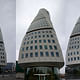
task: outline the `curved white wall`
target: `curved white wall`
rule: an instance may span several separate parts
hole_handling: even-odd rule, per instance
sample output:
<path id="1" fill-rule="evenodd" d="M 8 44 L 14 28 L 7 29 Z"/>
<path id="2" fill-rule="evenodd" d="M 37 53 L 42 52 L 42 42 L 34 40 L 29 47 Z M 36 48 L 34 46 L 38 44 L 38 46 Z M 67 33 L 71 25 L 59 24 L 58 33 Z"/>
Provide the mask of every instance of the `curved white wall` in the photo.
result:
<path id="1" fill-rule="evenodd" d="M 80 18 L 79 18 L 74 28 L 70 37 L 70 39 L 68 45 L 66 57 L 66 65 L 80 64 Z"/>
<path id="2" fill-rule="evenodd" d="M 26 63 L 31 63 L 42 62 L 40 63 L 47 62 L 52 62 L 52 66 L 54 64 L 59 67 L 61 66 L 62 67 L 64 63 L 64 62 L 61 49 L 59 44 L 58 41 L 56 34 L 56 33 L 53 28 L 52 23 L 51 23 L 48 11 L 44 10 L 46 9 L 41 9 L 38 14 L 33 21 L 28 30 L 25 36 L 24 37 L 24 38 L 21 45 L 19 56 L 19 64 Z M 60 64 L 56 65 L 58 64 L 56 63 L 62 63 Z M 47 65 L 49 66 L 48 63 Z"/>

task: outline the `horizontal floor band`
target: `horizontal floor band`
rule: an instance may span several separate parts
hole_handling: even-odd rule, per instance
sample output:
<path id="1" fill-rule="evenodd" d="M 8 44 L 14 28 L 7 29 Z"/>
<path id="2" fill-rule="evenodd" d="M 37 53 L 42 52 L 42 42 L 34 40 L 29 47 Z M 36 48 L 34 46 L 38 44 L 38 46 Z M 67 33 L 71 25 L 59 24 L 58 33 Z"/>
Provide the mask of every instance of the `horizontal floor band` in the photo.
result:
<path id="1" fill-rule="evenodd" d="M 69 37 L 71 38 L 76 36 L 80 36 L 80 32 L 79 34 L 75 34 Z"/>
<path id="2" fill-rule="evenodd" d="M 28 32 L 25 34 L 29 34 L 28 33 L 40 30 L 50 29 L 54 29 L 52 28 L 39 28 L 41 29 L 36 29 Z"/>
<path id="3" fill-rule="evenodd" d="M 4 44 L 3 43 L 3 41 L 0 41 L 0 43 Z"/>

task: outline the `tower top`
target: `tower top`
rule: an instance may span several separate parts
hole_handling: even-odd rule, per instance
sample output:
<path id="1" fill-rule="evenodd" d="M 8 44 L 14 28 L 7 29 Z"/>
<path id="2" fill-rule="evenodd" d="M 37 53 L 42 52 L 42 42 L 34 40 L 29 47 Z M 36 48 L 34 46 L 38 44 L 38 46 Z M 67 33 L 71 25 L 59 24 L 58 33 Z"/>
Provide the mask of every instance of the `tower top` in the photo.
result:
<path id="1" fill-rule="evenodd" d="M 80 34 L 80 18 L 79 16 L 77 23 L 76 23 L 71 35 Z"/>
<path id="2" fill-rule="evenodd" d="M 45 28 L 53 28 L 52 23 L 51 24 L 49 13 L 46 9 L 42 8 L 43 9 L 40 9 L 37 15 L 32 22 L 28 30 L 28 32 L 32 31 L 33 30 Z"/>

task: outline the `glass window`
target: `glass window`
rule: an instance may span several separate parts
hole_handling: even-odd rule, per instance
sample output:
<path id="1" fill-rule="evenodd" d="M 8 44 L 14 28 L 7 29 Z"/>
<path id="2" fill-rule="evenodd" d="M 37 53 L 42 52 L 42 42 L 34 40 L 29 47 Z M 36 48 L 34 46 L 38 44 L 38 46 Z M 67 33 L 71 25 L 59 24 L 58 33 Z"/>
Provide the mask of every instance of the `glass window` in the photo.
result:
<path id="1" fill-rule="evenodd" d="M 74 56 L 76 54 L 74 51 Z"/>
<path id="2" fill-rule="evenodd" d="M 41 38 L 41 35 L 39 35 L 39 38 Z"/>
<path id="3" fill-rule="evenodd" d="M 48 40 L 48 44 L 49 43 L 52 41 Z"/>
<path id="4" fill-rule="evenodd" d="M 54 44 L 54 49 L 57 50 L 57 46 L 55 45 Z"/>
<path id="5" fill-rule="evenodd" d="M 46 40 L 43 40 L 44 43 L 46 43 Z"/>
<path id="6" fill-rule="evenodd" d="M 3 54 L 4 56 L 4 53 Z"/>
<path id="7" fill-rule="evenodd" d="M 77 58 L 78 61 L 80 58 L 78 57 Z"/>
<path id="8" fill-rule="evenodd" d="M 49 56 L 49 53 L 47 52 L 45 52 L 46 56 Z"/>
<path id="9" fill-rule="evenodd" d="M 24 48 L 22 48 L 22 51 L 24 51 Z"/>
<path id="10" fill-rule="evenodd" d="M 21 58 L 24 58 L 24 54 L 22 54 Z"/>
<path id="11" fill-rule="evenodd" d="M 71 61 L 73 61 L 73 58 L 71 58 Z"/>
<path id="12" fill-rule="evenodd" d="M 48 31 L 45 32 L 48 33 Z"/>
<path id="13" fill-rule="evenodd" d="M 32 35 L 34 34 L 32 33 L 31 33 Z"/>
<path id="14" fill-rule="evenodd" d="M 79 54 L 78 50 L 77 52 L 77 56 Z"/>
<path id="15" fill-rule="evenodd" d="M 37 32 L 34 33 L 37 34 Z"/>
<path id="16" fill-rule="evenodd" d="M 27 44 L 29 44 L 29 41 L 27 41 Z"/>
<path id="17" fill-rule="evenodd" d="M 33 48 L 33 46 L 30 46 L 30 50 L 34 49 Z"/>
<path id="18" fill-rule="evenodd" d="M 74 62 L 76 59 L 76 57 L 74 57 Z"/>
<path id="19" fill-rule="evenodd" d="M 53 48 L 50 44 L 49 47 L 50 49 L 54 49 Z"/>
<path id="20" fill-rule="evenodd" d="M 34 37 L 37 38 L 37 36 Z"/>
<path id="21" fill-rule="evenodd" d="M 33 42 L 34 41 L 31 41 L 31 45 Z"/>
<path id="22" fill-rule="evenodd" d="M 68 55 L 69 57 L 69 52 Z"/>
<path id="23" fill-rule="evenodd" d="M 39 49 L 38 48 L 36 44 L 35 49 Z"/>
<path id="24" fill-rule="evenodd" d="M 28 50 L 28 47 L 26 47 L 26 50 Z"/>
<path id="25" fill-rule="evenodd" d="M 71 54 L 72 56 L 72 51 Z"/>
<path id="26" fill-rule="evenodd" d="M 70 58 L 68 58 L 69 63 L 70 62 Z"/>
<path id="27" fill-rule="evenodd" d="M 52 40 L 53 43 L 55 43 L 55 40 Z"/>
<path id="28" fill-rule="evenodd" d="M 45 35 L 42 36 L 45 37 Z"/>
<path id="29" fill-rule="evenodd" d="M 77 47 L 78 50 L 79 46 L 79 44 Z"/>
<path id="30" fill-rule="evenodd" d="M 33 57 L 33 53 L 30 53 L 30 57 Z"/>
<path id="31" fill-rule="evenodd" d="M 40 34 L 40 30 L 38 33 Z"/>
<path id="32" fill-rule="evenodd" d="M 26 55 L 26 59 L 28 57 L 28 53 L 26 53 L 25 57 Z"/>
<path id="33" fill-rule="evenodd" d="M 38 52 L 35 52 L 35 57 L 38 57 Z"/>
<path id="34" fill-rule="evenodd" d="M 35 40 L 35 43 L 37 43 L 37 40 Z"/>
<path id="35" fill-rule="evenodd" d="M 49 35 L 46 36 L 49 37 Z"/>
<path id="36" fill-rule="evenodd" d="M 40 43 L 43 41 L 39 40 L 39 44 Z"/>
<path id="37" fill-rule="evenodd" d="M 44 31 L 41 32 L 44 33 Z"/>
<path id="38" fill-rule="evenodd" d="M 59 53 L 57 52 L 56 51 L 56 56 L 59 57 Z"/>
<path id="39" fill-rule="evenodd" d="M 30 38 L 33 39 L 33 36 Z"/>
<path id="40" fill-rule="evenodd" d="M 51 33 L 52 33 L 52 31 L 48 31 Z"/>
<path id="41" fill-rule="evenodd" d="M 54 56 L 54 52 L 51 52 L 51 56 Z"/>
<path id="42" fill-rule="evenodd" d="M 41 48 L 39 49 L 42 49 L 42 45 L 38 46 Z"/>
<path id="43" fill-rule="evenodd" d="M 44 48 L 47 49 L 48 49 L 47 45 L 44 45 Z"/>
<path id="44" fill-rule="evenodd" d="M 26 43 L 27 42 L 24 42 L 24 46 Z"/>
<path id="45" fill-rule="evenodd" d="M 53 37 L 53 35 L 50 36 Z"/>
<path id="46" fill-rule="evenodd" d="M 40 55 L 41 57 L 44 56 L 42 51 L 41 53 L 40 51 Z"/>

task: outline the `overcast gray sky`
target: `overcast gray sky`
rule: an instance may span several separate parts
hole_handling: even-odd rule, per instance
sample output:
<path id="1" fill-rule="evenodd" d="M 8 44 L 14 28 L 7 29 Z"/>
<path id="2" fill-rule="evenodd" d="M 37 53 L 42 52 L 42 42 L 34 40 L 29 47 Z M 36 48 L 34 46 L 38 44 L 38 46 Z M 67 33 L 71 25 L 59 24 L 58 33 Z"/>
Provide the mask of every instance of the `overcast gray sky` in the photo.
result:
<path id="1" fill-rule="evenodd" d="M 16 1 L 14 0 L 0 0 L 0 27 L 2 31 L 4 41 L 5 45 L 5 47 L 7 55 L 7 62 L 15 62 L 16 56 Z"/>
<path id="2" fill-rule="evenodd" d="M 40 8 L 44 8 L 48 10 L 50 14 L 52 23 L 53 23 L 53 26 L 56 32 L 60 45 L 61 46 L 64 58 L 65 60 L 65 56 L 67 48 L 69 37 L 70 36 L 75 24 L 77 20 L 80 15 L 80 0 L 16 0 L 16 59 L 18 59 L 19 50 L 21 45 L 22 40 L 30 24 L 34 18 L 37 14 Z M 62 67 L 61 72 L 64 73 L 64 68 L 63 69 Z"/>

